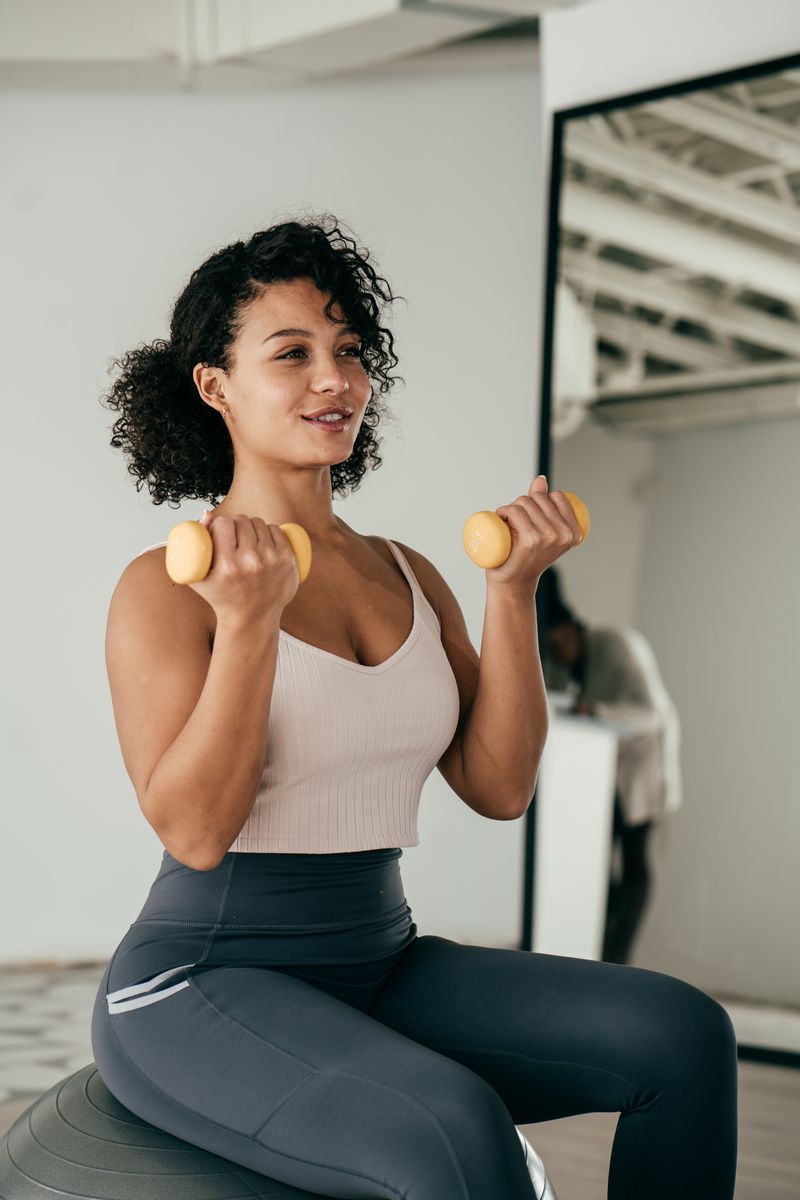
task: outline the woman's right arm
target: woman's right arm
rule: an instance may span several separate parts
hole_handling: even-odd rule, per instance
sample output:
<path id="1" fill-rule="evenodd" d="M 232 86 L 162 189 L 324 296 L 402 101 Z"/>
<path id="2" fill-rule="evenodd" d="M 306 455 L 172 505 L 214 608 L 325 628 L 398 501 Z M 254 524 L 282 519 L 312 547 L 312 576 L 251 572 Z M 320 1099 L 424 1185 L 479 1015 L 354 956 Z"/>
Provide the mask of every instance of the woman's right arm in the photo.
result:
<path id="1" fill-rule="evenodd" d="M 202 870 L 215 868 L 243 826 L 255 801 L 266 757 L 269 713 L 276 668 L 280 616 L 287 597 L 298 584 L 291 549 L 267 538 L 260 577 L 254 570 L 254 559 L 246 569 L 247 584 L 236 571 L 237 552 L 231 531 L 225 577 L 211 581 L 211 572 L 202 585 L 175 585 L 166 574 L 163 551 L 146 554 L 130 563 L 119 580 L 111 601 L 106 636 L 106 658 L 114 712 L 123 757 L 145 816 L 170 854 L 188 866 Z M 197 594 L 201 587 L 216 588 L 214 595 L 236 596 L 238 604 L 219 606 L 212 650 L 208 606 Z M 258 605 L 242 605 L 243 593 L 260 598 Z M 220 547 L 215 537 L 215 556 Z"/>

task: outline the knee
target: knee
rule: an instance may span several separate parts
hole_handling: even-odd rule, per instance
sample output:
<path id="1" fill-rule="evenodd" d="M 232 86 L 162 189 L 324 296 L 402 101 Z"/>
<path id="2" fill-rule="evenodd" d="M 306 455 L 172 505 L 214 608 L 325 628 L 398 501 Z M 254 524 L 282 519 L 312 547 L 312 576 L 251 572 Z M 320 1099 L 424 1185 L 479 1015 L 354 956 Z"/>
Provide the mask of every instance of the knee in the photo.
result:
<path id="1" fill-rule="evenodd" d="M 648 972 L 651 984 L 641 1002 L 638 1026 L 640 1047 L 665 1081 L 678 1078 L 685 1083 L 689 1077 L 702 1077 L 706 1083 L 716 1078 L 723 1086 L 729 1086 L 736 1073 L 737 1055 L 736 1035 L 730 1016 L 722 1005 L 703 990 L 679 978 L 656 972 Z"/>
<path id="2" fill-rule="evenodd" d="M 702 989 L 676 977 L 668 976 L 670 982 L 668 998 L 673 1010 L 673 1020 L 677 1032 L 682 1039 L 696 1048 L 703 1046 L 725 1050 L 736 1049 L 735 1031 L 729 1015 L 722 1005 Z"/>
<path id="3" fill-rule="evenodd" d="M 719 1065 L 720 1070 L 733 1065 L 735 1074 L 737 1059 L 737 1048 L 736 1033 L 730 1016 L 721 1004 L 702 990 L 686 983 L 685 987 L 691 994 L 691 998 L 685 998 L 686 1012 L 685 1018 L 686 1040 L 706 1062 Z"/>

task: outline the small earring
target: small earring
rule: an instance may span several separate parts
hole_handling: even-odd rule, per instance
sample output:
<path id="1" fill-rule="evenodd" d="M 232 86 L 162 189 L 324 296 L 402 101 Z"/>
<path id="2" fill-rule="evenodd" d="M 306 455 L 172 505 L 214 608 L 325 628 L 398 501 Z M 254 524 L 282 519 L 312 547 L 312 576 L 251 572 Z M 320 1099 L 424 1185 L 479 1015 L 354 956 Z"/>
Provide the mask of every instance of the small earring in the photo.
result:
<path id="1" fill-rule="evenodd" d="M 224 420 L 227 420 L 227 408 L 223 405 L 222 415 Z"/>

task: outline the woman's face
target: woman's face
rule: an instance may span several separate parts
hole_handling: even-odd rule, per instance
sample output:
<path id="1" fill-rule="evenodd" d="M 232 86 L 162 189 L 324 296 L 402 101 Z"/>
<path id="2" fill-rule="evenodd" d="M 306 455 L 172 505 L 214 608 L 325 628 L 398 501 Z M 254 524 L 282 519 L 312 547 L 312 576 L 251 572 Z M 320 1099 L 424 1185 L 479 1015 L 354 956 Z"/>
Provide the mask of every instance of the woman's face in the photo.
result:
<path id="1" fill-rule="evenodd" d="M 360 335 L 335 321 L 344 319 L 338 302 L 329 321 L 323 310 L 329 296 L 318 289 L 310 279 L 302 278 L 268 285 L 263 294 L 249 305 L 233 348 L 233 367 L 222 385 L 228 412 L 227 425 L 237 448 L 247 448 L 261 457 L 273 455 L 279 446 L 281 460 L 327 463 L 345 461 L 352 452 L 355 438 L 372 393 L 371 382 L 360 357 Z M 342 431 L 334 432 L 305 418 L 324 407 L 342 405 L 352 413 Z"/>

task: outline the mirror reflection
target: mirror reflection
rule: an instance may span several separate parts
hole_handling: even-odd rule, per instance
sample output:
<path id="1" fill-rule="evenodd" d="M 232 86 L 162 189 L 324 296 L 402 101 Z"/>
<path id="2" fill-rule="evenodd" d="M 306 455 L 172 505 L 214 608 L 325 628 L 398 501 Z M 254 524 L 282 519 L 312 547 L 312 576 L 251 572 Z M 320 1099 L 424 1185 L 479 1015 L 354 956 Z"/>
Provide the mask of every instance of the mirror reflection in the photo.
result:
<path id="1" fill-rule="evenodd" d="M 549 425 L 544 431 L 550 488 L 574 489 L 587 501 L 594 524 L 585 545 L 542 579 L 537 604 L 543 670 L 557 720 L 608 731 L 617 743 L 600 957 L 669 972 L 758 1011 L 800 1003 L 800 978 L 791 923 L 800 903 L 796 867 L 798 772 L 793 749 L 800 571 L 792 520 L 798 510 L 800 431 L 800 68 L 755 75 L 751 70 L 733 83 L 639 102 L 605 103 L 594 112 L 565 119 L 555 157 L 558 173 L 557 242 Z"/>

